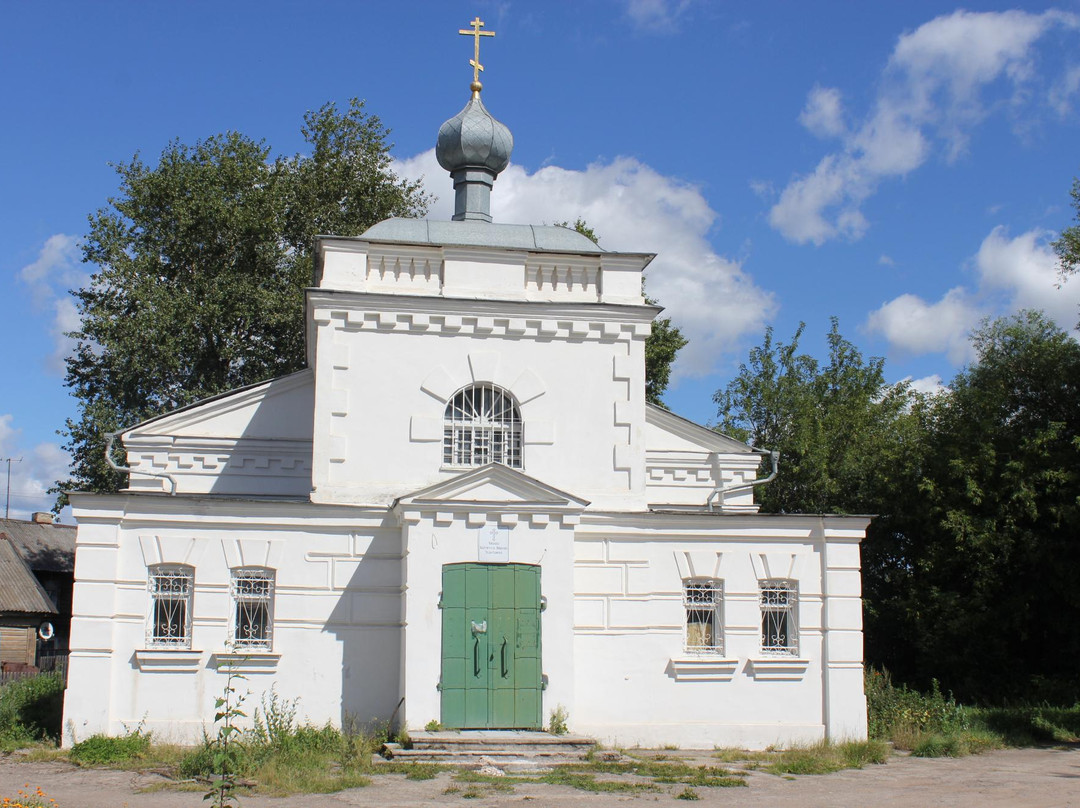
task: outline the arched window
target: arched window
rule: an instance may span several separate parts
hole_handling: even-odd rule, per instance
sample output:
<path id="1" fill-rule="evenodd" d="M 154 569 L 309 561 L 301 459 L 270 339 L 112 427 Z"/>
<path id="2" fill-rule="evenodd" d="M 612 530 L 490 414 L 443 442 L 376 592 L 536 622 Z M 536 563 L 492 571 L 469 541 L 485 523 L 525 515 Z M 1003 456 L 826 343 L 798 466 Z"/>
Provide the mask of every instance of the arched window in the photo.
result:
<path id="1" fill-rule="evenodd" d="M 518 406 L 510 393 L 490 383 L 468 386 L 455 394 L 447 405 L 444 418 L 444 442 L 443 465 L 455 467 L 475 467 L 494 462 L 517 468 L 522 468 L 522 424 Z"/>

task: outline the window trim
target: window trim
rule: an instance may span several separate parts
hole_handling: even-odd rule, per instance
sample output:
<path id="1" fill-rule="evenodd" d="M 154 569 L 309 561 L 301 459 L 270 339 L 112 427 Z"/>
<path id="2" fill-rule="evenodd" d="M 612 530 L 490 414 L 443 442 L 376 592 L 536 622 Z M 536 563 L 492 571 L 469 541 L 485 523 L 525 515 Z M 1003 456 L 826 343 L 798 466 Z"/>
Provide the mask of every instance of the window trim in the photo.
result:
<path id="1" fill-rule="evenodd" d="M 146 649 L 190 651 L 192 647 L 192 621 L 194 586 L 194 567 L 186 564 L 161 563 L 148 567 L 147 587 L 148 597 L 148 611 L 145 633 L 145 645 Z M 163 616 L 171 629 L 174 621 L 159 613 L 159 606 L 167 609 L 166 603 L 182 603 L 184 611 L 183 624 L 180 628 L 180 633 L 174 638 L 167 632 L 158 632 L 160 620 Z M 161 583 L 169 583 L 174 588 L 181 583 L 183 591 L 162 591 Z"/>
<path id="2" fill-rule="evenodd" d="M 683 579 L 684 634 L 683 652 L 693 656 L 710 656 L 723 657 L 725 652 L 724 611 L 724 580 L 708 577 L 695 577 Z M 696 645 L 691 643 L 690 631 L 692 613 L 705 613 L 710 615 L 712 619 L 713 638 L 711 643 Z M 711 594 L 711 599 L 691 599 L 691 590 L 701 593 Z"/>
<path id="3" fill-rule="evenodd" d="M 800 634 L 798 615 L 798 583 L 795 579 L 779 578 L 759 579 L 759 607 L 761 618 L 760 648 L 762 656 L 776 658 L 799 657 Z M 774 615 L 786 615 L 786 642 L 782 644 L 778 642 L 768 643 L 769 635 L 767 620 Z M 783 637 L 778 624 L 774 624 L 773 637 Z M 783 602 L 778 598 L 783 595 Z"/>
<path id="4" fill-rule="evenodd" d="M 453 470 L 471 469 L 492 463 L 498 463 L 517 470 L 523 470 L 524 427 L 517 398 L 508 390 L 491 382 L 479 382 L 460 388 L 448 400 L 443 413 L 442 468 Z M 495 409 L 500 402 L 504 402 L 497 413 Z M 486 394 L 491 396 L 490 403 L 484 399 Z M 480 399 L 479 406 L 476 400 L 478 394 Z"/>
<path id="5" fill-rule="evenodd" d="M 276 591 L 276 569 L 259 566 L 230 567 L 230 620 L 229 649 L 238 652 L 246 652 L 269 653 L 273 651 L 275 599 Z M 262 637 L 241 639 L 242 609 L 252 604 L 263 605 L 266 613 L 262 621 Z M 265 591 L 260 593 L 241 593 L 239 584 L 243 582 L 266 582 Z"/>

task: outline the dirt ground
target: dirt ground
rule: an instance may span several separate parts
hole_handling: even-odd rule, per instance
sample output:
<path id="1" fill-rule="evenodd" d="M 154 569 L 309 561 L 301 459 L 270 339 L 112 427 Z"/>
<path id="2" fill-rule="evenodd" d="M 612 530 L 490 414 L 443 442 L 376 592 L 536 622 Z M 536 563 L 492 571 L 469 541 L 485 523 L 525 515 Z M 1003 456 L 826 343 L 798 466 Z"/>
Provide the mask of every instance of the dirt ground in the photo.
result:
<path id="1" fill-rule="evenodd" d="M 748 771 L 746 788 L 696 788 L 701 806 L 796 806 L 800 808 L 861 806 L 948 806 L 952 808 L 990 808 L 998 806 L 1080 806 L 1080 749 L 1010 749 L 959 759 L 921 759 L 894 755 L 887 764 L 823 775 L 788 778 Z M 662 792 L 630 795 L 588 793 L 561 786 L 539 784 L 515 785 L 512 793 L 498 793 L 479 785 L 481 796 L 466 799 L 467 784 L 456 784 L 457 792 L 445 793 L 452 784 L 451 775 L 445 772 L 432 781 L 411 781 L 400 775 L 375 775 L 370 786 L 327 795 L 305 795 L 279 799 L 246 795 L 241 800 L 241 808 L 282 808 L 286 806 L 378 806 L 382 808 L 409 808 L 530 804 L 554 808 L 603 808 L 651 804 L 686 805 L 675 797 L 685 786 L 661 786 Z M 0 759 L 0 799 L 16 796 L 19 789 L 42 787 L 63 808 L 176 808 L 206 805 L 200 792 L 157 791 L 164 779 L 156 774 L 80 768 L 60 762 L 26 762 L 10 757 Z"/>

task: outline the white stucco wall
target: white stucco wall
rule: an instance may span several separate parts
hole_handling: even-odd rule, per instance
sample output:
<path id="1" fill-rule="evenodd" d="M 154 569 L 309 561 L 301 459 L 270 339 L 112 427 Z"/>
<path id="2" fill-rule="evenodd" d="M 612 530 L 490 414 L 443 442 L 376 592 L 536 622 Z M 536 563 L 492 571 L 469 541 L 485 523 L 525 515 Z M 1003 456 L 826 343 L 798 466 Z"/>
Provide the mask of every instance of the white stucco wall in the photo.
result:
<path id="1" fill-rule="evenodd" d="M 182 512 L 191 502 L 162 496 L 75 497 L 72 502 L 79 522 L 69 683 L 65 701 L 65 745 L 94 733 L 118 734 L 141 723 L 160 739 L 195 742 L 213 719 L 213 702 L 225 684 L 226 675 L 217 670 L 218 655 L 225 654 L 233 608 L 229 593 L 229 566 L 256 565 L 276 569 L 273 653 L 249 653 L 243 663 L 249 715 L 271 685 L 283 699 L 300 697 L 298 717 L 317 723 L 389 718 L 398 700 L 400 642 L 401 564 L 400 531 L 389 515 L 290 503 L 201 502 L 198 516 Z M 147 568 L 156 563 L 188 564 L 194 568 L 191 651 L 147 650 L 145 633 L 150 605 Z"/>
<path id="2" fill-rule="evenodd" d="M 714 745 L 759 748 L 774 744 L 866 737 L 866 717 L 862 683 L 862 648 L 858 542 L 867 521 L 860 518 L 696 516 L 611 517 L 601 520 L 586 513 L 575 543 L 575 650 L 576 712 L 572 717 L 572 728 L 617 745 L 663 745 L 710 748 Z M 684 651 L 686 613 L 683 604 L 683 582 L 691 578 L 709 578 L 723 582 L 723 654 L 689 654 Z M 798 653 L 791 656 L 767 656 L 761 653 L 761 617 L 758 582 L 767 578 L 794 579 L 798 586 Z"/>

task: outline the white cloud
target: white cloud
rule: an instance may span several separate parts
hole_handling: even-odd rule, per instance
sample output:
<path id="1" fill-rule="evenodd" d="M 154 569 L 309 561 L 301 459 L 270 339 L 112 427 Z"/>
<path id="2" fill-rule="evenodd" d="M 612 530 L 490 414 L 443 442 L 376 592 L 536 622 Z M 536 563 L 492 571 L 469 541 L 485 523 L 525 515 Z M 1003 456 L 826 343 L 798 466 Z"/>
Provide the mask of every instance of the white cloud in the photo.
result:
<path id="1" fill-rule="evenodd" d="M 1029 83 L 1036 79 L 1035 58 L 1039 39 L 1055 26 L 1078 27 L 1077 17 L 1051 10 L 1037 15 L 1021 11 L 969 12 L 961 10 L 932 20 L 899 38 L 882 76 L 874 107 L 859 127 L 846 128 L 838 90 L 813 87 L 799 120 L 813 133 L 841 138 L 841 149 L 822 158 L 813 171 L 790 181 L 769 213 L 770 224 L 791 242 L 820 244 L 833 238 L 861 238 L 868 225 L 859 208 L 883 180 L 904 175 L 922 166 L 938 146 L 949 161 L 966 152 L 970 130 L 987 115 L 984 95 L 1004 92 L 1014 110 L 1027 105 Z M 1058 94 L 1048 100 L 1059 108 L 1080 83 L 1070 72 L 1059 84 Z"/>
<path id="2" fill-rule="evenodd" d="M 951 290 L 936 303 L 929 303 L 918 295 L 904 294 L 886 303 L 869 315 L 866 325 L 868 332 L 882 334 L 893 347 L 905 353 L 914 354 L 945 352 L 954 364 L 962 364 L 973 356 L 968 339 L 969 332 L 979 321 L 981 314 L 963 289 L 958 287 Z"/>
<path id="3" fill-rule="evenodd" d="M 882 266 L 886 266 L 891 267 L 895 266 L 895 260 L 886 254 L 882 254 L 878 260 L 878 264 Z"/>
<path id="4" fill-rule="evenodd" d="M 1058 284 L 1057 257 L 1046 241 L 1052 234 L 1039 230 L 1032 230 L 1010 239 L 1004 227 L 998 226 L 984 239 L 972 261 L 975 288 L 957 287 L 932 304 L 913 294 L 901 295 L 870 314 L 866 324 L 867 330 L 882 334 L 893 347 L 907 353 L 917 354 L 943 352 L 958 365 L 974 356 L 968 340 L 969 333 L 982 318 L 1007 315 L 1022 309 L 1042 309 L 1064 330 L 1075 328 L 1080 304 L 1080 284 Z"/>
<path id="5" fill-rule="evenodd" d="M 58 444 L 44 442 L 28 448 L 21 446 L 22 431 L 13 425 L 14 420 L 12 414 L 0 414 L 0 458 L 13 458 L 10 467 L 10 518 L 27 519 L 33 511 L 46 511 L 52 508 L 54 497 L 45 492 L 59 479 L 66 478 L 69 472 L 70 458 Z M 8 462 L 0 462 L 0 507 L 7 507 L 7 484 Z"/>
<path id="6" fill-rule="evenodd" d="M 62 374 L 64 369 L 64 358 L 70 354 L 75 342 L 64 334 L 79 328 L 80 321 L 75 303 L 68 291 L 72 288 L 81 287 L 89 281 L 89 275 L 81 269 L 78 238 L 67 234 L 55 234 L 47 239 L 36 260 L 22 268 L 18 274 L 19 278 L 29 289 L 33 304 L 37 309 L 50 312 L 52 317 L 49 329 L 54 348 L 46 363 L 47 368 L 54 373 Z"/>
<path id="7" fill-rule="evenodd" d="M 919 393 L 926 395 L 935 395 L 949 389 L 945 384 L 939 374 L 934 374 L 916 379 L 908 377 L 903 380 L 909 383 L 910 388 Z"/>
<path id="8" fill-rule="evenodd" d="M 1080 284 L 1059 284 L 1058 258 L 1047 242 L 1052 234 L 1037 229 L 1026 232 L 1012 239 L 1008 237 L 1006 228 L 998 226 L 984 239 L 975 258 L 980 290 L 989 297 L 998 296 L 998 310 L 1039 309 L 1045 311 L 1061 328 L 1072 329 L 1076 324 L 1080 302 Z"/>
<path id="9" fill-rule="evenodd" d="M 716 254 L 705 237 L 718 218 L 698 188 L 663 175 L 633 158 L 618 158 L 608 164 L 595 163 L 580 171 L 548 166 L 531 173 L 513 164 L 497 178 L 492 195 L 492 214 L 496 221 L 511 223 L 552 223 L 582 218 L 597 231 L 605 250 L 652 252 L 659 254 L 647 270 L 649 294 L 659 301 L 691 342 L 679 355 L 676 372 L 695 375 L 707 373 L 739 351 L 741 339 L 760 332 L 777 307 L 772 294 L 758 287 L 739 262 Z M 413 180 L 425 175 L 427 188 L 439 195 L 429 214 L 432 218 L 451 218 L 453 206 L 452 184 L 430 150 L 395 165 L 395 171 Z"/>
<path id="10" fill-rule="evenodd" d="M 826 88 L 816 85 L 809 94 L 806 105 L 798 118 L 800 123 L 812 133 L 821 137 L 837 137 L 843 135 L 847 128 L 844 122 L 844 114 L 840 91 L 835 88 Z"/>

